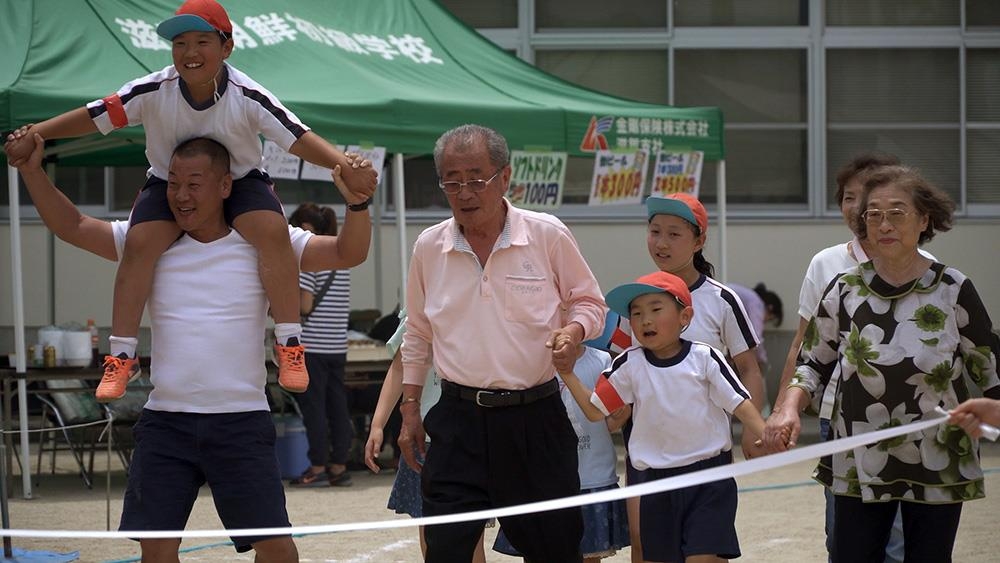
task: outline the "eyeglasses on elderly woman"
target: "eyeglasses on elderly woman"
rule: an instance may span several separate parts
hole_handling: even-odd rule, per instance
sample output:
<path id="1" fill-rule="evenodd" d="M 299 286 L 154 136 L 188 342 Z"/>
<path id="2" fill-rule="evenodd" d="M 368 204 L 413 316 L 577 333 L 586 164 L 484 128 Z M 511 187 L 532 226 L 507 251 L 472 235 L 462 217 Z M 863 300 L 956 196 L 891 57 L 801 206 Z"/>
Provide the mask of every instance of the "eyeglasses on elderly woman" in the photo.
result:
<path id="1" fill-rule="evenodd" d="M 502 165 L 489 179 L 474 179 L 462 182 L 458 181 L 439 181 L 439 187 L 447 194 L 451 195 L 458 194 L 462 188 L 467 186 L 472 192 L 479 192 L 486 188 L 489 183 L 495 179 L 504 168 Z"/>
<path id="2" fill-rule="evenodd" d="M 905 221 L 907 216 L 914 212 L 896 208 L 890 209 L 868 209 L 863 212 L 862 216 L 868 225 L 880 225 L 883 221 L 883 219 L 887 220 L 892 225 L 896 226 L 900 225 Z"/>

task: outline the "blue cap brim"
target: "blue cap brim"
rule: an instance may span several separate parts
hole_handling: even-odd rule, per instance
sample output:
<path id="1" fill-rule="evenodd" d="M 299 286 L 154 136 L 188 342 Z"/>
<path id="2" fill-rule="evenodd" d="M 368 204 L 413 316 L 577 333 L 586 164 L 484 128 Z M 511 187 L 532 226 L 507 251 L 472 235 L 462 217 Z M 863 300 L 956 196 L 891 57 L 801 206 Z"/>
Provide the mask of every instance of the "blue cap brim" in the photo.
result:
<path id="1" fill-rule="evenodd" d="M 166 40 L 171 41 L 180 34 L 190 31 L 215 32 L 218 34 L 219 30 L 215 28 L 206 20 L 198 16 L 190 14 L 181 14 L 170 18 L 160 23 L 157 27 L 157 33 Z"/>
<path id="2" fill-rule="evenodd" d="M 646 203 L 649 220 L 655 215 L 662 214 L 677 216 L 687 221 L 696 227 L 700 227 L 690 207 L 682 201 L 676 199 L 659 197 L 648 197 Z"/>
<path id="3" fill-rule="evenodd" d="M 611 338 L 618 325 L 620 317 L 618 313 L 609 310 L 606 316 L 604 330 L 602 334 L 592 339 L 583 341 L 583 344 L 589 347 L 604 351 L 610 351 Z"/>
<path id="4" fill-rule="evenodd" d="M 607 295 L 605 299 L 610 309 L 625 318 L 629 318 L 630 314 L 629 309 L 630 303 L 636 298 L 642 295 L 668 292 L 662 288 L 651 285 L 639 283 L 629 283 L 613 288 Z"/>

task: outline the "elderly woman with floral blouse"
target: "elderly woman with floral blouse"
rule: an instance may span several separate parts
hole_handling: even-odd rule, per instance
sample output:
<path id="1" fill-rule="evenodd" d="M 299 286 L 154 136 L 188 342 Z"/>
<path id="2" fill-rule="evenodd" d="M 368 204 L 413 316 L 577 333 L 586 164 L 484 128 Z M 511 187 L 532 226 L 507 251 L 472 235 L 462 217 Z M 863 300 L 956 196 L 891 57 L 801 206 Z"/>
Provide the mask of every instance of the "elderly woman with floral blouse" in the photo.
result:
<path id="1" fill-rule="evenodd" d="M 933 416 L 937 406 L 950 410 L 969 397 L 965 375 L 990 397 L 1000 398 L 997 364 L 1000 344 L 972 281 L 957 270 L 918 254 L 918 246 L 951 227 L 954 205 L 946 195 L 908 167 L 888 166 L 876 170 L 866 179 L 857 234 L 879 249 L 874 258 L 838 276 L 827 290 L 806 331 L 796 372 L 783 400 L 769 420 L 764 441 L 771 450 L 779 450 L 796 439 L 800 428 L 799 414 L 839 369 L 832 425 L 834 438 L 856 435 Z M 984 497 L 978 442 L 957 427 L 944 425 L 821 458 L 814 476 L 836 496 L 832 562 L 881 562 L 897 507 L 902 511 L 907 561 L 950 561 L 963 502 Z"/>

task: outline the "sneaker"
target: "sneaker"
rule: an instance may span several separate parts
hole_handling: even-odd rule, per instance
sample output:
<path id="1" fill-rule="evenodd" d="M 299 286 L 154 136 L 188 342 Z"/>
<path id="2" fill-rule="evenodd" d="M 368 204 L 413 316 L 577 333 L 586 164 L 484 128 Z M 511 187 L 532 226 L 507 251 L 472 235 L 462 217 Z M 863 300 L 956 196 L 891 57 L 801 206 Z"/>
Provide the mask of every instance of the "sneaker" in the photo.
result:
<path id="1" fill-rule="evenodd" d="M 297 487 L 327 487 L 331 485 L 329 474 L 325 471 L 314 473 L 311 467 L 305 470 L 299 477 L 293 479 L 289 482 L 290 486 Z"/>
<path id="2" fill-rule="evenodd" d="M 278 366 L 278 384 L 287 391 L 295 393 L 301 393 L 307 390 L 309 382 L 309 376 L 306 369 L 304 357 L 305 349 L 299 342 L 297 338 L 293 337 L 288 341 L 288 345 L 275 344 L 275 360 Z"/>
<path id="3" fill-rule="evenodd" d="M 330 486 L 335 487 L 349 487 L 353 485 L 352 479 L 349 471 L 345 469 L 345 470 L 337 474 L 327 473 L 329 476 L 328 481 Z"/>
<path id="4" fill-rule="evenodd" d="M 141 373 L 139 362 L 137 358 L 128 358 L 125 353 L 121 353 L 118 357 L 107 355 L 104 361 L 104 373 L 95 393 L 97 401 L 103 403 L 114 401 L 124 396 L 128 383 L 139 377 Z"/>

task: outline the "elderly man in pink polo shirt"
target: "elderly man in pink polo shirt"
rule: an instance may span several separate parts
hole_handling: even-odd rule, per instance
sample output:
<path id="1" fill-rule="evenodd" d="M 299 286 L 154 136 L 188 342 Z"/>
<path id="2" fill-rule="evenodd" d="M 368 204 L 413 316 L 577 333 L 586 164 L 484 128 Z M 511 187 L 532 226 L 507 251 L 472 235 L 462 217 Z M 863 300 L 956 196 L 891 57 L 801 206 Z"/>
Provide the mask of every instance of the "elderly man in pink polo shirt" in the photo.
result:
<path id="1" fill-rule="evenodd" d="M 408 464 L 420 469 L 415 451 L 424 454 L 425 424 L 431 443 L 421 470 L 424 516 L 460 513 L 578 494 L 577 439 L 559 394 L 552 361 L 572 361 L 582 340 L 595 337 L 602 332 L 606 309 L 600 288 L 568 228 L 554 216 L 515 208 L 504 197 L 511 173 L 507 140 L 493 129 L 466 124 L 444 133 L 435 145 L 434 158 L 442 189 L 446 194 L 454 216 L 424 231 L 415 242 L 407 289 L 408 316 L 402 352 L 404 390 L 401 406 L 403 425 L 399 441 Z M 499 518 L 507 537 L 528 561 L 579 562 L 582 521 L 580 509 L 567 509 L 517 517 Z M 483 530 L 484 521 L 430 526 L 426 531 L 427 562 L 468 562 Z M 421 423 L 418 400 L 432 360 L 442 380 L 442 397 Z"/>

